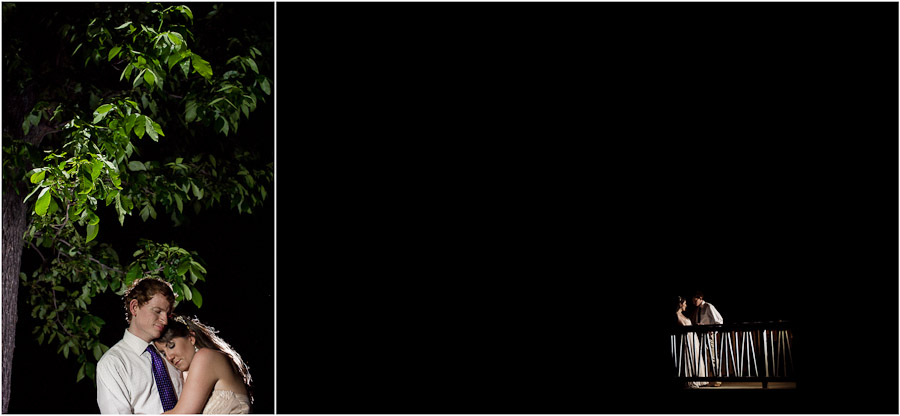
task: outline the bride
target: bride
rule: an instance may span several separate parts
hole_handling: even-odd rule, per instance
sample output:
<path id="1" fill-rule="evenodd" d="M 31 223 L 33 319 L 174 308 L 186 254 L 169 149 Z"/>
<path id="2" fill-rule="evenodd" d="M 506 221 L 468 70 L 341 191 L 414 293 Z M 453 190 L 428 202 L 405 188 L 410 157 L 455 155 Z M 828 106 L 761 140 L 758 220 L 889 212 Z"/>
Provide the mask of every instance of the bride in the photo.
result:
<path id="1" fill-rule="evenodd" d="M 195 319 L 177 316 L 170 320 L 165 331 L 158 339 L 153 341 L 157 348 L 185 377 L 182 393 L 173 409 L 164 413 L 211 414 L 248 414 L 252 403 L 251 378 L 248 368 L 239 355 L 230 345 L 217 336 L 215 330 Z"/>
<path id="2" fill-rule="evenodd" d="M 681 351 L 682 371 L 677 375 L 688 377 L 700 376 L 701 377 L 706 375 L 706 366 L 704 360 L 701 359 L 699 338 L 695 332 L 685 332 L 681 335 L 678 349 L 675 351 Z M 677 306 L 676 313 L 677 323 L 682 326 L 692 326 L 691 320 L 682 313 L 687 309 L 687 300 L 678 295 L 675 302 Z M 709 383 L 705 382 L 694 382 L 685 383 L 687 388 L 698 388 Z"/>

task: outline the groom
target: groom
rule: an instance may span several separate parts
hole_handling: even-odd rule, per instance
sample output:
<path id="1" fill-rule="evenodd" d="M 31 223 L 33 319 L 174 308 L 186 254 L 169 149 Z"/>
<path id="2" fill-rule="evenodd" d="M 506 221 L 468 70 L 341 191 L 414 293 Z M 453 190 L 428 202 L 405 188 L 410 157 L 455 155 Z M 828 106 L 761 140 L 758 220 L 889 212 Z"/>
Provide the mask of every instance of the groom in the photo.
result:
<path id="1" fill-rule="evenodd" d="M 714 306 L 703 299 L 704 296 L 702 292 L 698 291 L 693 298 L 693 302 L 696 307 L 692 314 L 692 323 L 695 325 L 721 325 L 724 321 L 722 317 Z M 710 362 L 713 373 L 717 373 L 716 350 L 715 332 L 710 332 L 707 334 L 709 341 L 709 348 Z M 708 384 L 716 388 L 722 385 L 722 381 L 716 381 Z M 711 371 L 708 366 L 707 371 Z"/>
<path id="2" fill-rule="evenodd" d="M 175 297 L 170 284 L 154 278 L 144 278 L 134 282 L 124 296 L 127 320 L 129 324 L 122 339 L 102 355 L 96 367 L 97 401 L 101 413 L 132 414 L 159 414 L 172 408 L 181 392 L 183 383 L 180 371 L 174 368 L 165 358 L 160 356 L 150 342 L 159 337 L 164 329 L 173 308 Z"/>

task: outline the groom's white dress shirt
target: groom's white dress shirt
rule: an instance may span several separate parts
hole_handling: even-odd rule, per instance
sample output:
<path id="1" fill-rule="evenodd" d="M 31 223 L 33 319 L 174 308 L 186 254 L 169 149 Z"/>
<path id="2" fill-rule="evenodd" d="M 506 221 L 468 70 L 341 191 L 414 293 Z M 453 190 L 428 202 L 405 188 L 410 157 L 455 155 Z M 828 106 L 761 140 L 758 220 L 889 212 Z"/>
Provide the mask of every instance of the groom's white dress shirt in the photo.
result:
<path id="1" fill-rule="evenodd" d="M 717 324 L 721 325 L 724 322 L 722 317 L 713 305 L 704 301 L 704 303 L 694 311 L 695 315 L 694 320 L 698 325 L 713 325 Z"/>
<path id="2" fill-rule="evenodd" d="M 101 358 L 96 366 L 97 401 L 101 414 L 161 414 L 163 410 L 156 384 L 153 377 L 151 355 L 145 350 L 150 343 L 144 341 L 126 329 L 123 339 L 110 348 Z M 180 397 L 183 384 L 181 373 L 162 357 L 166 365 L 176 393 Z"/>

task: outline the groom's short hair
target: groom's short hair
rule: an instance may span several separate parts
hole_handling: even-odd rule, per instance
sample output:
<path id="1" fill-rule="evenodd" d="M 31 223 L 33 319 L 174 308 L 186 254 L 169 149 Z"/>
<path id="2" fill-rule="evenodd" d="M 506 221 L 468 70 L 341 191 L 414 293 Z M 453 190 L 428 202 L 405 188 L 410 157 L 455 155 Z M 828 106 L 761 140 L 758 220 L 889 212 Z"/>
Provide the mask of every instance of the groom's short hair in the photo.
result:
<path id="1" fill-rule="evenodd" d="M 129 306 L 132 299 L 137 299 L 139 306 L 148 302 L 157 294 L 162 294 L 168 300 L 170 305 L 174 308 L 175 296 L 170 283 L 154 278 L 143 278 L 135 280 L 123 296 L 124 306 L 126 310 L 126 322 L 130 323 L 132 316 Z"/>
<path id="2" fill-rule="evenodd" d="M 703 299 L 704 297 L 703 292 L 698 290 L 695 294 L 694 297 L 694 298 L 698 298 Z"/>

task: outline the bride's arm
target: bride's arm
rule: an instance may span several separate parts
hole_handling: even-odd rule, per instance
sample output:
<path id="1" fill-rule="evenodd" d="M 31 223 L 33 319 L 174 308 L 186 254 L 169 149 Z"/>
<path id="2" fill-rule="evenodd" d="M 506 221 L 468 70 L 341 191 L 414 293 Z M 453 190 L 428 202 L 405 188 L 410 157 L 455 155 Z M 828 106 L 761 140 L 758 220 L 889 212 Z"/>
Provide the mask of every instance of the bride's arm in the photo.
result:
<path id="1" fill-rule="evenodd" d="M 217 372 L 214 367 L 215 351 L 204 348 L 196 352 L 191 362 L 189 373 L 184 383 L 181 395 L 173 409 L 163 414 L 198 414 L 202 412 L 213 389 L 218 379 Z"/>

